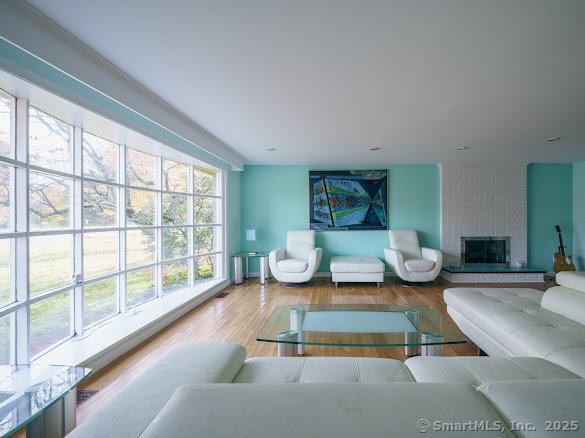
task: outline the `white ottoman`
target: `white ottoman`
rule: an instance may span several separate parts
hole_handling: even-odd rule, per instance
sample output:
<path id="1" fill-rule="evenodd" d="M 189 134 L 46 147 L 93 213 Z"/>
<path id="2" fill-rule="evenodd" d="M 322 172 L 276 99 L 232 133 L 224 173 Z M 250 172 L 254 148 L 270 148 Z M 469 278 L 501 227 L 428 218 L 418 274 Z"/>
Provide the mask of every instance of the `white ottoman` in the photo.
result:
<path id="1" fill-rule="evenodd" d="M 339 282 L 376 282 L 378 287 L 384 280 L 384 275 L 385 265 L 381 260 L 375 257 L 367 256 L 335 256 L 331 258 L 330 267 L 332 274 L 332 280 L 337 287 Z"/>

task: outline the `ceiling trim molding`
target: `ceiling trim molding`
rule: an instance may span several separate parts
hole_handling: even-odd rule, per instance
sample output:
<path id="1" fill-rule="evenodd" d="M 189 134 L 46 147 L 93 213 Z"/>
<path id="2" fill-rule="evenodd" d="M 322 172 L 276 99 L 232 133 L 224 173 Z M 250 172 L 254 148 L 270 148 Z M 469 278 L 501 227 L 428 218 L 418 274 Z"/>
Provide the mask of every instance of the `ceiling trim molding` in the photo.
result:
<path id="1" fill-rule="evenodd" d="M 37 84 L 49 90 L 67 94 L 66 98 L 117 120 L 148 135 L 153 135 L 161 139 L 155 128 L 152 132 L 144 132 L 144 127 L 132 121 L 120 120 L 120 115 L 110 109 L 95 101 L 98 93 L 127 110 L 133 112 L 153 124 L 182 140 L 175 144 L 184 152 L 192 155 L 209 154 L 238 170 L 243 168 L 245 158 L 225 143 L 180 112 L 135 80 L 26 3 L 19 1 L 0 2 L 0 36 L 11 44 L 78 82 L 87 89 L 72 91 L 34 71 L 25 71 L 26 67 L 15 65 L 11 59 L 2 59 L 2 66 L 12 73 L 30 81 L 43 81 Z M 92 95 L 86 97 L 80 91 Z"/>

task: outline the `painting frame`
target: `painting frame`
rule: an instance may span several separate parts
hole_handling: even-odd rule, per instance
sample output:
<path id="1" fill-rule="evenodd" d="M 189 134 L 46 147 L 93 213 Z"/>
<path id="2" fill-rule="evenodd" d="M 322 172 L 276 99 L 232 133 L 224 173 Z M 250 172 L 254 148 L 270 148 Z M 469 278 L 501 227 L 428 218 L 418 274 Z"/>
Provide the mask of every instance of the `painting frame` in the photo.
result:
<path id="1" fill-rule="evenodd" d="M 362 231 L 377 230 L 388 230 L 389 219 L 388 208 L 389 186 L 388 169 L 374 169 L 370 170 L 309 170 L 309 222 L 311 230 L 320 231 L 345 231 L 358 230 Z"/>

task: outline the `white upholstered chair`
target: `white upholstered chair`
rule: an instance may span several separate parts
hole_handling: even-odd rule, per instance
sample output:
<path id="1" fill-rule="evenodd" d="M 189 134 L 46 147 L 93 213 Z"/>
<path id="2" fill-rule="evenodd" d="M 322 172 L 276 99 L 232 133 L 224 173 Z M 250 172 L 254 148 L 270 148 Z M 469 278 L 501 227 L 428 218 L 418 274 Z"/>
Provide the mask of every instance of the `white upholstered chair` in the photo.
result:
<path id="1" fill-rule="evenodd" d="M 322 256 L 322 248 L 315 248 L 315 231 L 309 230 L 288 231 L 287 238 L 286 248 L 275 249 L 269 253 L 269 263 L 272 274 L 278 281 L 289 283 L 304 283 L 310 281 L 317 270 L 321 262 Z"/>
<path id="2" fill-rule="evenodd" d="M 435 280 L 441 271 L 442 263 L 442 253 L 435 249 L 420 247 L 417 232 L 414 230 L 389 230 L 389 235 L 390 247 L 384 249 L 385 260 L 399 278 L 407 282 L 427 282 Z"/>

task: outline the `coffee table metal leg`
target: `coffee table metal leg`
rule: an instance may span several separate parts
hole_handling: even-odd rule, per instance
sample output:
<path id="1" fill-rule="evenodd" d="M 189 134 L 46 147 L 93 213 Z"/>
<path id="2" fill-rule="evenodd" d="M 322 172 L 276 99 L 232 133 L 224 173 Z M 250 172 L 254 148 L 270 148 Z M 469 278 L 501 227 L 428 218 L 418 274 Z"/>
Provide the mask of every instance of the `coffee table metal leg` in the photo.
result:
<path id="1" fill-rule="evenodd" d="M 297 357 L 297 345 L 289 342 L 296 342 L 298 338 L 296 332 L 292 331 L 286 331 L 278 334 L 278 357 Z"/>
<path id="2" fill-rule="evenodd" d="M 437 343 L 430 345 L 423 345 L 421 353 L 422 356 L 443 356 L 443 346 L 440 342 L 444 342 L 444 338 L 441 334 L 432 332 L 423 332 L 421 335 L 421 343 L 425 343 L 430 342 Z"/>
<path id="3" fill-rule="evenodd" d="M 245 269 L 244 278 L 247 279 L 249 278 L 249 257 L 245 257 Z"/>
<path id="4" fill-rule="evenodd" d="M 419 346 L 417 345 L 419 340 L 419 334 L 418 330 L 420 314 L 418 310 L 409 310 L 404 313 L 417 331 L 415 332 L 405 332 L 405 344 L 407 344 L 405 347 L 405 356 L 410 357 L 416 356 L 420 354 Z"/>
<path id="5" fill-rule="evenodd" d="M 26 434 L 27 438 L 62 438 L 74 429 L 76 425 L 76 389 L 72 389 L 65 394 L 62 398 L 51 406 L 47 408 L 27 426 L 27 430 Z"/>
<path id="6" fill-rule="evenodd" d="M 240 256 L 235 256 L 233 257 L 234 267 L 234 282 L 235 284 L 239 284 L 243 283 L 242 262 L 242 257 Z"/>
<path id="7" fill-rule="evenodd" d="M 300 342 L 297 346 L 297 351 L 298 355 L 304 355 L 304 344 L 302 344 L 303 340 L 303 334 L 302 327 L 305 315 L 305 309 L 300 307 L 294 307 L 290 309 L 290 330 L 297 333 L 297 341 Z"/>

